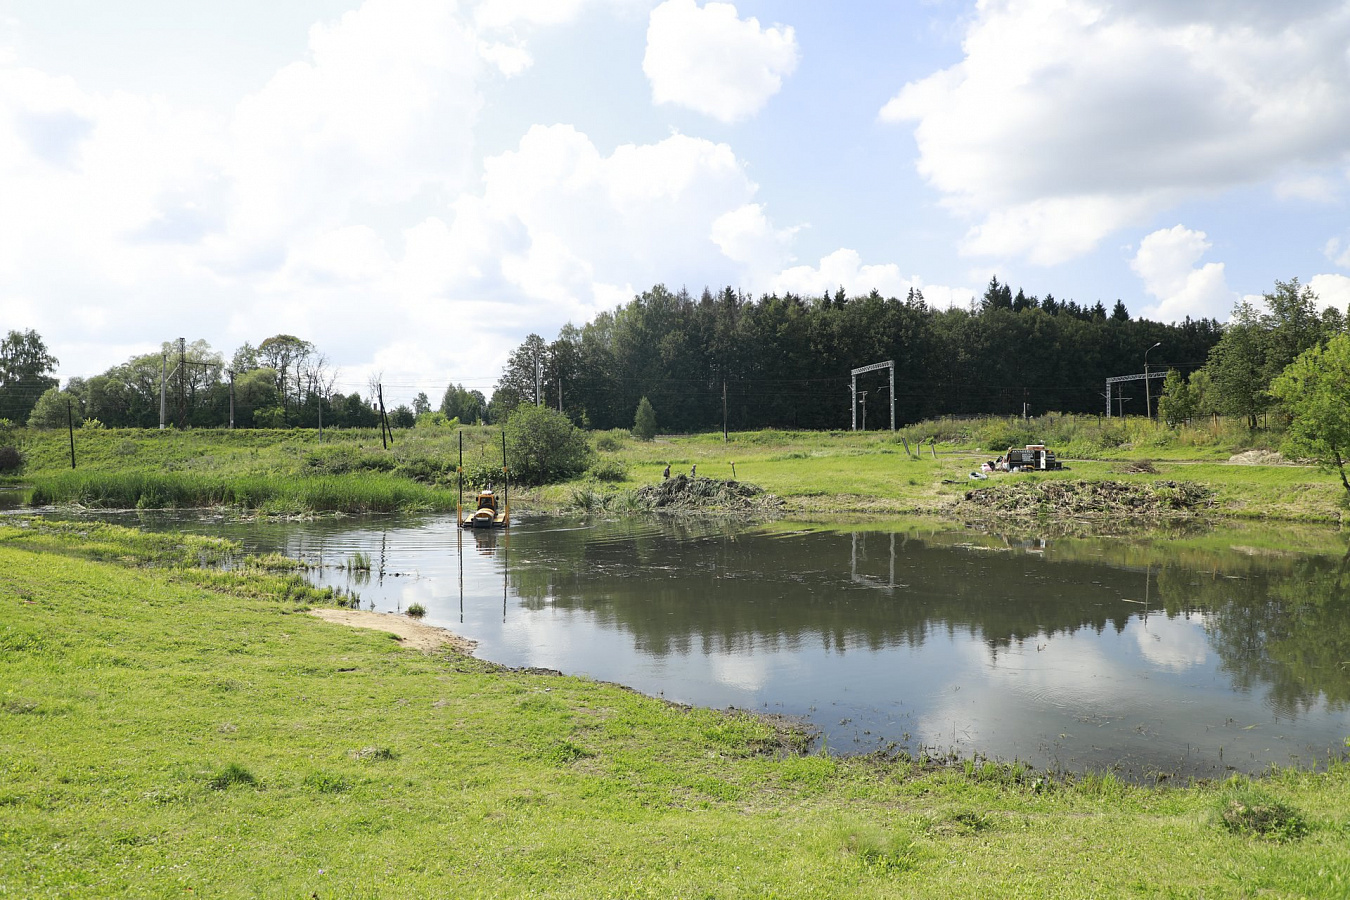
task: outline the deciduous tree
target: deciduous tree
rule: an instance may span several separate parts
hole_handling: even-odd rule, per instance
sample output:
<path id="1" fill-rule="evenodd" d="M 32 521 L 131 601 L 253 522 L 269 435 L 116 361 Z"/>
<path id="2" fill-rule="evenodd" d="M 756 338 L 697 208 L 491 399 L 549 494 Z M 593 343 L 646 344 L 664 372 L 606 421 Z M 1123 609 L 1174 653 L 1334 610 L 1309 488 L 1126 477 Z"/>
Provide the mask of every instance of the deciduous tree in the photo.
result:
<path id="1" fill-rule="evenodd" d="M 1286 447 L 1295 454 L 1314 458 L 1325 468 L 1338 472 L 1346 493 L 1350 496 L 1350 485 L 1345 468 L 1346 457 L 1350 452 L 1350 364 L 1350 335 L 1342 333 L 1333 337 L 1325 346 L 1313 346 L 1295 359 L 1273 383 L 1271 389 L 1292 417 L 1286 436 Z"/>
<path id="2" fill-rule="evenodd" d="M 58 385 L 58 381 L 51 376 L 59 363 L 49 352 L 41 337 L 32 329 L 23 331 L 11 330 L 0 344 L 0 418 L 19 423 L 27 421 L 36 403 L 45 391 Z"/>
<path id="3" fill-rule="evenodd" d="M 584 434 L 562 414 L 546 407 L 521 404 L 511 415 L 505 426 L 508 448 L 508 458 L 513 477 L 527 483 L 540 484 L 565 479 L 582 473 L 590 466 L 594 454 Z"/>

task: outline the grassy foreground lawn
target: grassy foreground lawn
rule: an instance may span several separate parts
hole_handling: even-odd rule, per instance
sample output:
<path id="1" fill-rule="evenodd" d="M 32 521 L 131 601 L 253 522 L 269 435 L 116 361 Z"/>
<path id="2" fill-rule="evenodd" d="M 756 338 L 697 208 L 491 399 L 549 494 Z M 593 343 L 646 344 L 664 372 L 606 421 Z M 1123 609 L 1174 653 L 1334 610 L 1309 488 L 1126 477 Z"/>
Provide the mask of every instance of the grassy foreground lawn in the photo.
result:
<path id="1" fill-rule="evenodd" d="M 749 717 L 676 708 L 619 688 L 577 679 L 507 671 L 452 652 L 409 652 L 386 634 L 327 624 L 302 612 L 312 599 L 264 571 L 236 576 L 193 571 L 186 563 L 221 550 L 206 539 L 147 535 L 87 524 L 70 528 L 0 527 L 0 897 L 860 897 L 1336 897 L 1350 892 L 1350 767 L 1185 788 L 1133 788 L 1103 776 L 1067 784 L 992 765 L 925 771 L 904 762 L 777 753 L 774 729 Z M 1261 833 L 1226 828 L 1224 815 Z"/>

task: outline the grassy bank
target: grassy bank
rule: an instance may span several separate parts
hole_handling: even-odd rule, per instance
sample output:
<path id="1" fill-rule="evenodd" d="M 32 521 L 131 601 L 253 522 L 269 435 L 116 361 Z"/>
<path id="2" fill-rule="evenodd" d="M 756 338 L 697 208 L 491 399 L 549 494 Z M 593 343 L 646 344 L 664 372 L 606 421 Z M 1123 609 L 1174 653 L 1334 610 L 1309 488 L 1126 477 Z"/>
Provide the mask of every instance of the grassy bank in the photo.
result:
<path id="1" fill-rule="evenodd" d="M 1106 775 L 1066 783 L 994 765 L 925 770 L 911 762 L 785 754 L 775 728 L 747 716 L 678 708 L 604 684 L 500 669 L 448 651 L 427 655 L 406 651 L 384 634 L 327 624 L 301 613 L 315 599 L 288 592 L 284 574 L 234 578 L 193 570 L 192 561 L 234 552 L 222 542 L 79 527 L 0 528 L 0 897 L 408 897 L 412 896 L 833 897 L 1343 896 L 1350 888 L 1350 768 L 1180 788 L 1133 789 Z"/>
<path id="2" fill-rule="evenodd" d="M 1214 492 L 1217 515 L 1339 524 L 1350 515 L 1344 492 L 1334 476 L 1307 465 L 1231 465 L 1228 458 L 1243 451 L 1277 449 L 1280 435 L 1211 420 L 1176 429 L 1141 419 L 1108 420 L 1082 416 L 1049 416 L 1027 422 L 1016 419 L 940 420 L 909 426 L 898 432 L 741 432 L 665 437 L 642 443 L 619 431 L 591 435 L 599 453 L 590 474 L 567 484 L 517 493 L 517 497 L 547 506 L 604 506 L 606 498 L 659 480 L 664 466 L 686 473 L 696 464 L 699 476 L 750 481 L 785 499 L 789 512 L 825 516 L 947 513 L 971 485 L 967 473 L 1009 447 L 1044 439 L 1069 464 L 1068 472 L 997 477 L 1001 480 L 1065 479 L 1198 482 Z M 452 509 L 460 430 L 432 428 L 399 432 L 392 447 L 383 448 L 377 431 L 328 431 L 321 444 L 315 431 L 159 431 L 77 429 L 77 475 L 70 475 L 68 442 L 64 432 L 20 431 L 27 464 L 20 479 L 40 489 L 39 499 L 122 506 L 235 504 L 274 512 Z M 464 428 L 465 466 L 471 481 L 495 478 L 500 464 L 499 432 L 490 428 Z M 1133 464 L 1151 460 L 1153 472 L 1129 471 Z M 620 512 L 626 507 L 623 497 L 609 501 Z"/>
<path id="3" fill-rule="evenodd" d="M 30 498 L 31 505 L 76 504 L 87 507 L 153 509 L 228 506 L 266 514 L 291 515 L 324 512 L 374 513 L 454 510 L 457 494 L 386 473 L 299 477 L 256 475 L 219 476 L 201 473 L 99 472 L 77 470 L 37 477 Z"/>
<path id="4" fill-rule="evenodd" d="M 787 500 L 788 511 L 804 515 L 897 514 L 949 514 L 973 484 L 968 473 L 1011 447 L 1045 439 L 1067 464 L 1064 472 L 995 475 L 993 481 L 1114 480 L 1143 484 L 1163 480 L 1197 482 L 1215 493 L 1214 514 L 1242 518 L 1339 524 L 1350 517 L 1345 494 L 1336 477 L 1312 466 L 1229 464 L 1229 457 L 1251 449 L 1268 450 L 1279 441 L 1264 433 L 1252 434 L 1229 424 L 1170 429 L 1140 420 L 1126 424 L 1087 417 L 1056 417 L 1049 420 L 949 420 L 911 426 L 894 435 L 889 432 L 761 432 L 722 434 L 664 437 L 645 443 L 615 432 L 600 439 L 602 463 L 626 472 L 622 480 L 550 488 L 544 496 L 560 505 L 572 503 L 578 486 L 597 493 L 624 491 L 660 479 L 664 465 L 685 474 L 695 465 L 699 476 L 746 479 Z M 1153 471 L 1133 471 L 1145 460 Z"/>

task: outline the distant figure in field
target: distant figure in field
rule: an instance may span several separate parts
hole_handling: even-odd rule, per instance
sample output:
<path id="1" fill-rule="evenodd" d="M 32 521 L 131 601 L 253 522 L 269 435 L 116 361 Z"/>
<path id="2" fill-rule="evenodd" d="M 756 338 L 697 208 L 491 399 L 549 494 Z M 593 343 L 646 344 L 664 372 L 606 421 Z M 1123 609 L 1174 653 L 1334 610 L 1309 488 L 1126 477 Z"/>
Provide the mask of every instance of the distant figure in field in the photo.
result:
<path id="1" fill-rule="evenodd" d="M 663 479 L 669 479 L 671 470 L 669 464 L 667 464 L 663 472 Z"/>
<path id="2" fill-rule="evenodd" d="M 695 477 L 696 473 L 696 464 L 690 466 L 691 467 L 690 478 Z"/>

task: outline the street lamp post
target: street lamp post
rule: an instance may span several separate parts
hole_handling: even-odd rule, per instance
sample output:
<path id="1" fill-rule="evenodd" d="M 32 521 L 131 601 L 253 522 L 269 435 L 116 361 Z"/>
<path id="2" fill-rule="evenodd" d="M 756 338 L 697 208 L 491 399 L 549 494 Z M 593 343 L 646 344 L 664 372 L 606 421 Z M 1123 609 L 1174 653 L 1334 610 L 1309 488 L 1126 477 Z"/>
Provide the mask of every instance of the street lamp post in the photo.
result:
<path id="1" fill-rule="evenodd" d="M 1146 412 L 1147 418 L 1152 419 L 1151 406 L 1151 396 L 1148 359 L 1148 353 L 1162 345 L 1161 342 L 1157 342 L 1145 351 L 1144 356 L 1146 407 Z"/>

